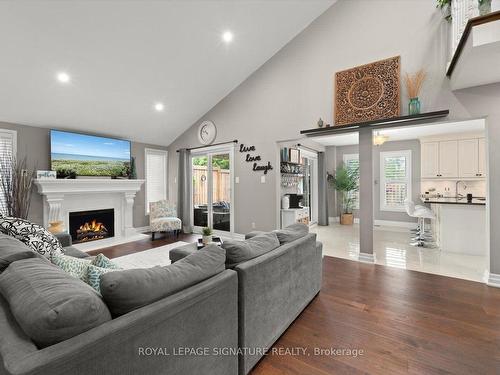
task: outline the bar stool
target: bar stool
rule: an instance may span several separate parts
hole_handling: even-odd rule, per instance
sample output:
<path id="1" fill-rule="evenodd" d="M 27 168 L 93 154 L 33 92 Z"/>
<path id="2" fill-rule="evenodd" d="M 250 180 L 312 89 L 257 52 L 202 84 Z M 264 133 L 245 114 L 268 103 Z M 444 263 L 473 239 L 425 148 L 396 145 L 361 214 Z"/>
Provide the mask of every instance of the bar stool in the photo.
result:
<path id="1" fill-rule="evenodd" d="M 420 247 L 431 248 L 435 247 L 434 239 L 431 230 L 426 229 L 426 224 L 425 220 L 427 219 L 431 220 L 435 219 L 435 215 L 433 211 L 428 208 L 424 206 L 419 205 L 415 205 L 413 201 L 409 200 L 405 200 L 405 208 L 407 213 L 410 217 L 414 217 L 418 219 L 418 225 L 417 229 L 410 245 Z"/>

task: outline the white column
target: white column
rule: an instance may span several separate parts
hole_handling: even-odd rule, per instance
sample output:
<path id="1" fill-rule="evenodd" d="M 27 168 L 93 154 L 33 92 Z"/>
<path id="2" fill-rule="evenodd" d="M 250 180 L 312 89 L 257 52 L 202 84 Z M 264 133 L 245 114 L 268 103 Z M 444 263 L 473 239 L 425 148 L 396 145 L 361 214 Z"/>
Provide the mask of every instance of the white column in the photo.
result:
<path id="1" fill-rule="evenodd" d="M 129 236 L 135 234 L 136 232 L 133 226 L 133 207 L 134 201 L 136 194 L 135 192 L 126 192 L 124 195 L 124 216 L 123 214 L 124 221 L 123 225 L 124 231 L 124 236 Z"/>
<path id="2" fill-rule="evenodd" d="M 63 221 L 64 223 L 64 219 L 62 216 L 62 206 L 64 198 L 64 194 L 51 194 L 46 196 L 46 203 L 49 209 L 46 219 L 44 216 L 45 221 L 44 226 L 48 227 L 50 222 L 54 222 Z"/>

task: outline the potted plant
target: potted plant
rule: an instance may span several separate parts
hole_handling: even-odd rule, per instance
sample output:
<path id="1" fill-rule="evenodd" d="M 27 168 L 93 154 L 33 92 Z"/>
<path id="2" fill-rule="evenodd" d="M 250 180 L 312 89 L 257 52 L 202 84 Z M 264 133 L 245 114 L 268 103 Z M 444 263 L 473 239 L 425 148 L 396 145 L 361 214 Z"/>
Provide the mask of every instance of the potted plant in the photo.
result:
<path id="1" fill-rule="evenodd" d="M 442 11 L 443 15 L 444 18 L 449 22 L 451 22 L 452 18 L 451 9 L 451 0 L 437 0 L 436 7 L 440 9 Z"/>
<path id="2" fill-rule="evenodd" d="M 354 201 L 352 193 L 359 190 L 359 168 L 348 168 L 344 165 L 336 169 L 334 176 L 333 174 L 328 174 L 328 180 L 333 188 L 341 194 L 341 210 L 340 223 L 344 225 L 352 225 L 353 221 L 353 207 Z"/>
<path id="3" fill-rule="evenodd" d="M 207 245 L 211 243 L 212 241 L 212 236 L 213 232 L 211 228 L 207 227 L 204 227 L 202 230 L 202 241 L 204 245 Z"/>

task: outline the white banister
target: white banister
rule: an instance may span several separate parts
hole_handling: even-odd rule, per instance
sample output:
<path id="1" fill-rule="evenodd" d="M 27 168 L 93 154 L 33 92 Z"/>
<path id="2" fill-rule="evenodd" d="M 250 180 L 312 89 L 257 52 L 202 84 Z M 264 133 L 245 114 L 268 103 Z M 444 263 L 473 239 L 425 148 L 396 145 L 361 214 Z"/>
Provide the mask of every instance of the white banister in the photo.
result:
<path id="1" fill-rule="evenodd" d="M 478 0 L 452 0 L 451 8 L 452 24 L 451 51 L 451 55 L 453 55 L 464 31 L 466 25 L 469 19 L 475 17 L 479 15 L 479 9 Z"/>

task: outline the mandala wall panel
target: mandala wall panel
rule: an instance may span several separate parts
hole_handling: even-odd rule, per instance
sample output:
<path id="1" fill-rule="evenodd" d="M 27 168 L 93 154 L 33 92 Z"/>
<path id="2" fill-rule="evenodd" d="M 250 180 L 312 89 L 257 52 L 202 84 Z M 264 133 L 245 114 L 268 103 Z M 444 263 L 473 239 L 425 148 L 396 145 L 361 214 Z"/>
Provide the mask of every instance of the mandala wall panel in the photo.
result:
<path id="1" fill-rule="evenodd" d="M 334 105 L 335 121 L 335 125 L 342 125 L 395 117 L 400 115 L 400 56 L 397 56 L 346 70 L 337 72 L 335 76 L 335 100 Z"/>

